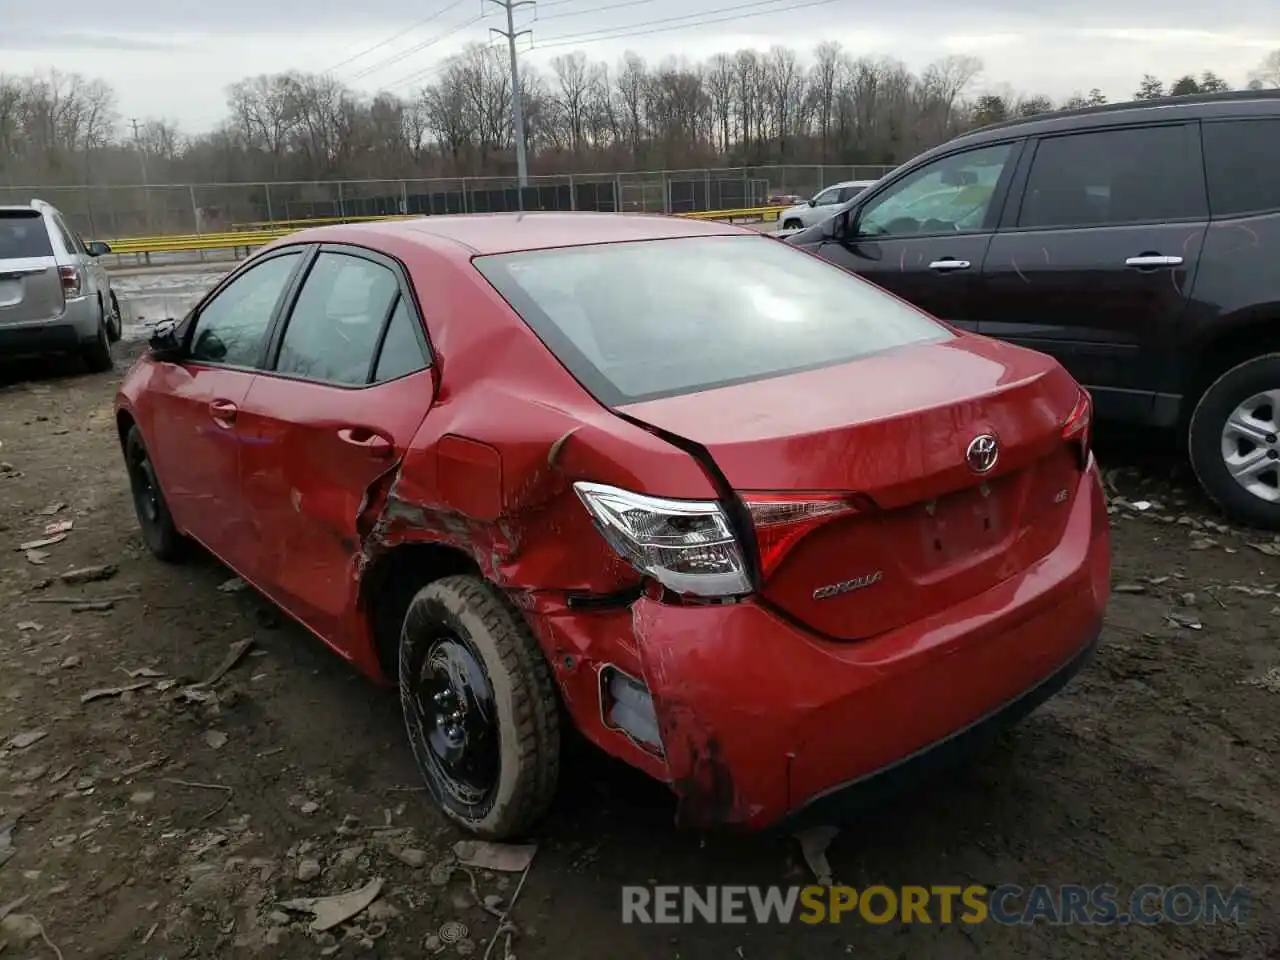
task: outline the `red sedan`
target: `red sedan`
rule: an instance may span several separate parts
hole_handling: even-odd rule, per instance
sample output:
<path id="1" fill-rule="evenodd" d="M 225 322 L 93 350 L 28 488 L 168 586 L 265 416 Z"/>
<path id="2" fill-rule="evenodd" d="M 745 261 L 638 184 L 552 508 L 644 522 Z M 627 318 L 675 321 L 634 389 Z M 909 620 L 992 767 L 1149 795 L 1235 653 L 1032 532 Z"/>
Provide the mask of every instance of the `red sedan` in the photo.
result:
<path id="1" fill-rule="evenodd" d="M 681 824 L 758 827 L 831 814 L 1020 716 L 1062 686 L 1089 656 L 1109 594 L 1108 518 L 1090 443 L 1090 399 L 1056 362 L 1038 353 L 953 330 L 870 284 L 809 254 L 736 226 L 641 215 L 538 214 L 450 217 L 308 229 L 269 246 L 222 281 L 182 322 L 158 334 L 117 395 L 118 425 L 144 540 L 166 561 L 197 540 L 364 673 L 398 685 L 411 747 L 435 799 L 450 818 L 486 838 L 521 834 L 548 808 L 558 779 L 562 714 L 597 745 L 671 785 Z"/>

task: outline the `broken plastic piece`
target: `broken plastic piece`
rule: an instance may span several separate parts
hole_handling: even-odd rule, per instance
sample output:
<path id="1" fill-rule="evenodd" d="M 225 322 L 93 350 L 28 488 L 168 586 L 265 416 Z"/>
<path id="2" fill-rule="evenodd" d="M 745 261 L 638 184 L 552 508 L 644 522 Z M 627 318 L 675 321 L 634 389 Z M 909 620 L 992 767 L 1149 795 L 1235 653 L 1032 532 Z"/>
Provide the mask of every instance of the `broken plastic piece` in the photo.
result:
<path id="1" fill-rule="evenodd" d="M 314 932 L 325 932 L 361 914 L 380 895 L 384 882 L 382 878 L 375 878 L 363 887 L 349 892 L 328 897 L 300 898 L 282 902 L 280 906 L 287 910 L 312 914 L 314 918 L 309 928 Z"/>
<path id="2" fill-rule="evenodd" d="M 538 849 L 536 844 L 520 845 L 495 843 L 480 841 L 459 840 L 454 846 L 454 852 L 461 865 L 482 869 L 515 873 L 524 871 L 532 861 Z"/>

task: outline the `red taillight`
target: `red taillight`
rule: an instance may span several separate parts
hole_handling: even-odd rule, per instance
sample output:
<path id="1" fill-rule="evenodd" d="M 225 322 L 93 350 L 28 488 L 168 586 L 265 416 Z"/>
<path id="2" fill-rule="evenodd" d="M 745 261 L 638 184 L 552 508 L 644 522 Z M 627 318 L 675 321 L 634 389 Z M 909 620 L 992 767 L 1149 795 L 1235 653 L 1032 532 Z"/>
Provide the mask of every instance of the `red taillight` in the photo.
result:
<path id="1" fill-rule="evenodd" d="M 1076 403 L 1063 425 L 1062 436 L 1064 440 L 1078 447 L 1082 469 L 1087 464 L 1090 450 L 1092 410 L 1091 398 L 1085 389 L 1081 389 Z"/>
<path id="2" fill-rule="evenodd" d="M 761 573 L 766 576 L 776 568 L 801 539 L 816 529 L 836 518 L 856 514 L 866 509 L 869 503 L 865 498 L 849 494 L 752 494 L 744 495 L 744 502 L 753 521 L 760 561 Z"/>
<path id="3" fill-rule="evenodd" d="M 59 266 L 59 271 L 64 297 L 69 298 L 80 297 L 82 290 L 82 280 L 79 268 L 72 266 Z"/>

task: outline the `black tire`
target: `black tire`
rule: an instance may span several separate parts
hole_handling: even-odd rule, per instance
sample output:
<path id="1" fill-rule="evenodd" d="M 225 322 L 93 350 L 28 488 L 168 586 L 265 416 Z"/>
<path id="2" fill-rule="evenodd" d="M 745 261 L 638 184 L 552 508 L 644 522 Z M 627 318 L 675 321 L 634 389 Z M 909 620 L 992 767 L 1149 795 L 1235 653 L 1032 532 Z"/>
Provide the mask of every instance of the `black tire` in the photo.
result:
<path id="1" fill-rule="evenodd" d="M 789 219 L 784 222 L 782 226 L 782 230 L 795 229 L 799 229 L 803 227 L 803 225 L 801 221 L 794 219 Z"/>
<path id="2" fill-rule="evenodd" d="M 82 348 L 82 356 L 90 372 L 100 373 L 109 371 L 114 367 L 106 313 L 100 302 L 99 320 L 95 339 L 89 344 Z"/>
<path id="3" fill-rule="evenodd" d="M 1238 407 L 1265 391 L 1280 390 L 1280 353 L 1270 353 L 1245 361 L 1222 374 L 1201 396 L 1190 419 L 1188 434 L 1189 455 L 1194 472 L 1205 491 L 1231 519 L 1244 524 L 1280 531 L 1280 434 L 1260 431 L 1256 443 L 1246 442 L 1236 448 L 1243 454 L 1257 447 L 1277 465 L 1258 475 L 1267 486 L 1276 486 L 1276 500 L 1270 501 L 1247 490 L 1231 475 L 1225 459 L 1223 433 L 1230 417 Z M 1276 424 L 1280 424 L 1280 407 L 1269 412 Z"/>
<path id="4" fill-rule="evenodd" d="M 413 753 L 431 794 L 447 817 L 481 839 L 501 840 L 523 835 L 542 817 L 552 802 L 558 779 L 561 748 L 557 699 L 548 664 L 526 623 L 497 588 L 474 576 L 451 576 L 434 581 L 418 591 L 409 604 L 402 628 L 399 655 L 399 686 L 406 727 Z"/>
<path id="5" fill-rule="evenodd" d="M 122 337 L 123 327 L 123 322 L 118 300 L 114 291 L 109 293 L 109 304 L 107 330 L 108 336 L 111 343 L 119 342 Z"/>
<path id="6" fill-rule="evenodd" d="M 136 425 L 130 428 L 124 444 L 124 453 L 134 505 L 142 537 L 149 550 L 158 558 L 166 562 L 177 562 L 185 556 L 187 541 L 175 526 L 158 480 L 152 467 L 140 430 Z"/>

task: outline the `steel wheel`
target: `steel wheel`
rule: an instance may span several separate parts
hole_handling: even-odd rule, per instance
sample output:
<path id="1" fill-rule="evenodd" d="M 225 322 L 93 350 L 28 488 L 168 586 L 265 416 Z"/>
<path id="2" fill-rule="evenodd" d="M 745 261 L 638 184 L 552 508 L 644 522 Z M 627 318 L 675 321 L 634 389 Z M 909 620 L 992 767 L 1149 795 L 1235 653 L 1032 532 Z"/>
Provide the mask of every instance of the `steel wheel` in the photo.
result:
<path id="1" fill-rule="evenodd" d="M 427 760 L 440 783 L 459 803 L 479 806 L 489 800 L 498 782 L 500 758 L 500 741 L 497 712 L 492 687 L 479 655 L 468 641 L 445 630 L 431 645 L 412 688 L 413 720 L 428 748 Z"/>

